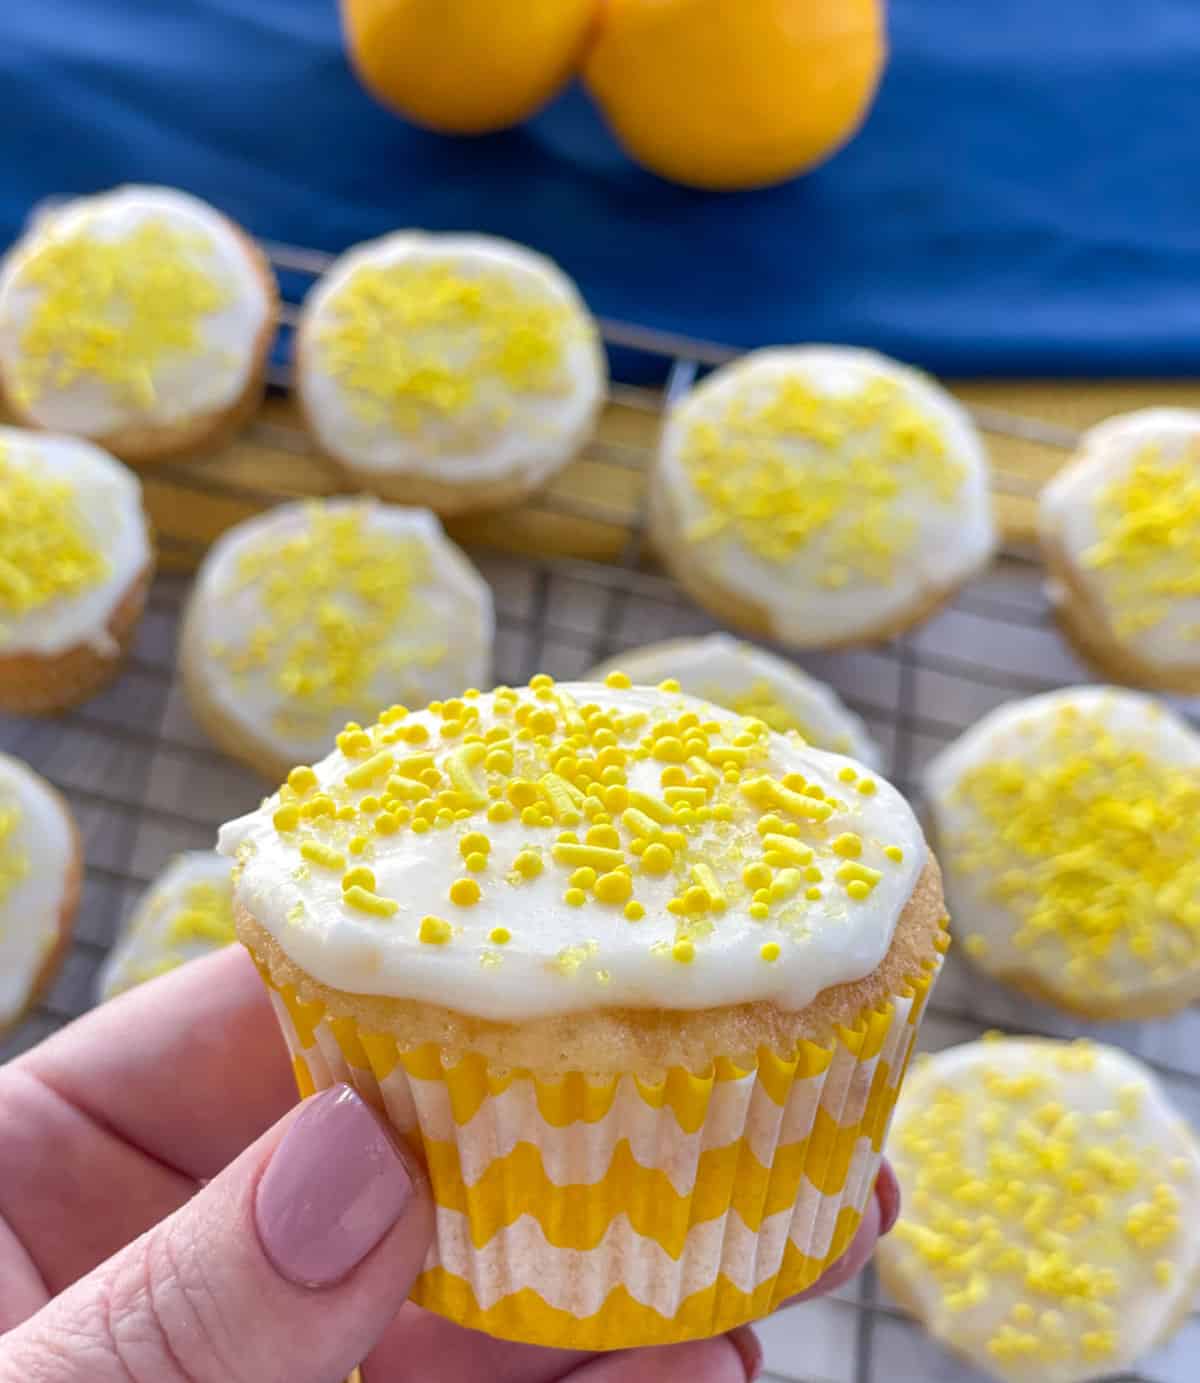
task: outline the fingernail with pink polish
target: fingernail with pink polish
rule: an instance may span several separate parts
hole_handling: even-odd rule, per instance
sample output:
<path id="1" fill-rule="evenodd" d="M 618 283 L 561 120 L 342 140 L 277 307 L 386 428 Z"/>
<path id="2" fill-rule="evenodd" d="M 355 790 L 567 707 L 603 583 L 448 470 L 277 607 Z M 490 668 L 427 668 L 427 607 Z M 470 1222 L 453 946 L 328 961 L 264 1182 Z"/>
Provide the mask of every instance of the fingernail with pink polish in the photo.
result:
<path id="1" fill-rule="evenodd" d="M 742 1365 L 747 1383 L 752 1383 L 760 1376 L 763 1365 L 763 1351 L 758 1337 L 750 1326 L 742 1325 L 727 1334 L 727 1338 L 737 1353 Z"/>
<path id="2" fill-rule="evenodd" d="M 340 1280 L 362 1261 L 397 1222 L 412 1198 L 413 1186 L 403 1162 L 374 1113 L 352 1089 L 341 1084 L 309 1099 L 286 1131 L 258 1185 L 254 1214 L 262 1247 L 277 1271 L 291 1282 L 310 1287 L 325 1287 Z"/>
<path id="3" fill-rule="evenodd" d="M 875 1191 L 879 1206 L 880 1216 L 879 1233 L 881 1237 L 888 1234 L 894 1227 L 899 1216 L 901 1208 L 901 1193 L 898 1181 L 889 1162 L 885 1158 L 880 1166 L 876 1182 Z"/>

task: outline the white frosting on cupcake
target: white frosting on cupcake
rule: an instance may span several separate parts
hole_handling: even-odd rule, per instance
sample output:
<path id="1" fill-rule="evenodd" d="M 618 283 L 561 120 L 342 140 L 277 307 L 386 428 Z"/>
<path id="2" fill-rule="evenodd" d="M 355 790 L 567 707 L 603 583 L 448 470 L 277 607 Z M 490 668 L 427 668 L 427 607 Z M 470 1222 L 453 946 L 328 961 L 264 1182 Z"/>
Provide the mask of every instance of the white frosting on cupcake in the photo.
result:
<path id="1" fill-rule="evenodd" d="M 1152 697 L 1103 686 L 1061 690 L 1001 707 L 984 718 L 931 762 L 925 780 L 950 912 L 967 953 L 995 974 L 1031 974 L 1049 991 L 1073 996 L 1083 1006 L 1169 992 L 1200 967 L 1200 738 L 1182 719 Z"/>
<path id="2" fill-rule="evenodd" d="M 211 851 L 192 851 L 177 856 L 141 897 L 97 978 L 97 995 L 102 1001 L 186 962 L 228 945 L 236 939 L 233 923 L 231 866 L 228 860 Z"/>
<path id="3" fill-rule="evenodd" d="M 78 848 L 73 824 L 62 800 L 42 779 L 19 760 L 0 753 L 0 1028 L 15 1020 L 27 1005 L 31 989 L 62 936 L 63 914 Z"/>
<path id="4" fill-rule="evenodd" d="M 1073 1383 L 1121 1374 L 1180 1323 L 1200 1273 L 1200 1240 L 1193 1230 L 1200 1210 L 1200 1154 L 1189 1127 L 1142 1064 L 1115 1048 L 1028 1039 L 983 1040 L 919 1059 L 899 1097 L 889 1150 L 904 1195 L 900 1223 L 878 1249 L 883 1274 L 938 1338 L 1005 1383 Z"/>
<path id="5" fill-rule="evenodd" d="M 775 636 L 797 646 L 836 644 L 889 629 L 934 596 L 957 585 L 987 560 L 994 546 L 986 457 L 978 434 L 962 406 L 929 377 L 872 352 L 831 347 L 759 350 L 715 372 L 670 412 L 661 443 L 656 481 L 659 496 L 694 561 L 702 564 L 706 580 L 765 610 Z"/>
<path id="6" fill-rule="evenodd" d="M 911 809 L 891 786 L 853 764 L 679 692 L 606 685 L 533 679 L 529 688 L 462 697 L 416 713 L 391 713 L 370 731 L 351 730 L 339 737 L 339 750 L 312 768 L 301 767 L 260 810 L 222 828 L 218 849 L 240 861 L 234 896 L 308 975 L 347 992 L 418 999 L 498 1021 L 622 1005 L 682 1010 L 765 1000 L 798 1010 L 829 986 L 863 977 L 880 965 L 928 855 Z"/>
<path id="7" fill-rule="evenodd" d="M 0 656 L 53 656 L 84 644 L 101 654 L 115 656 L 118 648 L 107 627 L 115 609 L 153 556 L 138 478 L 101 449 L 81 440 L 0 427 Z"/>
<path id="8" fill-rule="evenodd" d="M 0 369 L 8 395 L 24 416 L 46 428 L 102 437 L 128 429 L 175 424 L 232 407 L 246 389 L 263 351 L 262 333 L 275 314 L 275 299 L 262 262 L 234 224 L 200 199 L 166 188 L 128 185 L 97 196 L 76 199 L 38 219 L 0 267 Z"/>
<path id="9" fill-rule="evenodd" d="M 742 714 L 756 716 L 778 733 L 796 732 L 815 747 L 844 754 L 874 768 L 879 766 L 880 754 L 861 719 L 843 705 L 834 690 L 789 661 L 721 632 L 698 638 L 674 640 L 624 651 L 589 672 L 588 680 L 602 681 L 610 670 L 620 669 L 635 683 L 653 685 L 670 677 L 678 681 L 683 691 Z"/>
<path id="10" fill-rule="evenodd" d="M 606 390 L 606 363 L 596 328 L 572 282 L 551 261 L 523 247 L 492 237 L 401 231 L 345 253 L 310 292 L 300 330 L 296 381 L 304 408 L 322 448 L 361 472 L 423 476 L 449 485 L 484 483 L 518 477 L 534 489 L 574 455 L 591 431 Z"/>
<path id="11" fill-rule="evenodd" d="M 1080 582 L 1101 610 L 1111 638 L 1142 659 L 1168 668 L 1200 662 L 1200 410 L 1154 407 L 1109 419 L 1086 432 L 1076 455 L 1045 487 L 1039 503 L 1039 525 L 1043 538 L 1059 546 Z M 1065 592 L 1051 588 L 1055 601 L 1067 599 Z"/>
<path id="12" fill-rule="evenodd" d="M 308 760 L 328 751 L 338 731 L 351 719 L 369 721 L 395 700 L 416 705 L 488 679 L 494 623 L 490 589 L 462 552 L 446 538 L 436 517 L 426 510 L 399 508 L 363 498 L 286 504 L 228 530 L 212 548 L 200 568 L 186 614 L 184 638 L 191 676 L 201 679 L 204 695 L 223 715 L 285 762 Z"/>

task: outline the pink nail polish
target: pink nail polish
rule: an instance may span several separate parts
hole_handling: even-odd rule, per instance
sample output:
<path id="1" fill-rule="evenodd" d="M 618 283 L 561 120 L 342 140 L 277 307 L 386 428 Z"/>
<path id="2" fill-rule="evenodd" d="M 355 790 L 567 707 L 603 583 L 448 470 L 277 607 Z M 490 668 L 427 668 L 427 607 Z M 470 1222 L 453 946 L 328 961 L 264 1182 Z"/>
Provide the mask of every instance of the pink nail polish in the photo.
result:
<path id="1" fill-rule="evenodd" d="M 345 1277 L 398 1221 L 412 1197 L 413 1188 L 406 1167 L 374 1113 L 350 1087 L 341 1084 L 309 1099 L 287 1130 L 260 1181 L 254 1208 L 259 1237 L 267 1257 L 283 1277 L 302 1286 L 325 1287 Z"/>
<path id="2" fill-rule="evenodd" d="M 742 1365 L 747 1383 L 752 1383 L 760 1376 L 763 1365 L 763 1353 L 760 1340 L 752 1328 L 746 1324 L 735 1328 L 726 1337 L 737 1353 Z"/>
<path id="3" fill-rule="evenodd" d="M 889 1162 L 885 1158 L 880 1166 L 876 1181 L 875 1192 L 879 1204 L 880 1218 L 879 1233 L 881 1237 L 888 1234 L 894 1227 L 901 1211 L 901 1193 L 898 1181 Z"/>

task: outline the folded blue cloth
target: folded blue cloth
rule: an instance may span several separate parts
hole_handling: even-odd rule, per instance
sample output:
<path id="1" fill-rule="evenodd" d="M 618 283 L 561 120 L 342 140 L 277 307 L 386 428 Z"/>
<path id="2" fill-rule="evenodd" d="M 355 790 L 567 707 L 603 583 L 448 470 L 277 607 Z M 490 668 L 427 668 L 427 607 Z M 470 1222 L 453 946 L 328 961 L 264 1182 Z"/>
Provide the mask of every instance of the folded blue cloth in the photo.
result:
<path id="1" fill-rule="evenodd" d="M 892 60 L 878 102 L 861 136 L 824 168 L 779 189 L 719 196 L 672 187 L 628 163 L 580 91 L 572 91 L 523 129 L 479 140 L 451 140 L 414 129 L 374 104 L 357 85 L 344 60 L 334 0 L 10 0 L 0 7 L 0 241 L 13 237 L 31 203 L 49 194 L 85 192 L 130 179 L 180 185 L 213 201 L 260 235 L 334 250 L 401 225 L 491 230 L 555 256 L 576 278 L 597 313 L 738 345 L 813 339 L 869 344 L 949 374 L 1148 374 L 1200 372 L 1200 3 L 1186 0 L 892 0 Z"/>

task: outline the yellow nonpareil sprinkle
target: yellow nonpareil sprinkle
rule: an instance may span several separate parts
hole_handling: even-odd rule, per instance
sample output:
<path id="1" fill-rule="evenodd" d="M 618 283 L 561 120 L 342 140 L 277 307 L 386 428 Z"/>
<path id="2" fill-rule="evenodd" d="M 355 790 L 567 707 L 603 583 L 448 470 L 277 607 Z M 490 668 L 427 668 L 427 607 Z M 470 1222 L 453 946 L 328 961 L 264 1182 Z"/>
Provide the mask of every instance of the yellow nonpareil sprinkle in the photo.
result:
<path id="1" fill-rule="evenodd" d="M 343 899 L 346 904 L 358 910 L 380 916 L 391 916 L 398 910 L 399 904 L 393 899 L 382 897 L 358 885 L 353 885 L 343 893 Z"/>
<path id="2" fill-rule="evenodd" d="M 634 922 L 641 920 L 645 915 L 645 910 L 643 905 L 636 900 L 632 900 L 625 905 L 624 914 L 627 920 Z"/>
<path id="3" fill-rule="evenodd" d="M 376 891 L 376 881 L 374 873 L 366 866 L 359 865 L 347 871 L 342 878 L 342 887 L 345 892 L 356 885 L 370 892 Z"/>
<path id="4" fill-rule="evenodd" d="M 583 889 L 578 887 L 569 887 L 563 895 L 564 902 L 573 907 L 582 907 L 587 900 L 587 896 Z"/>
<path id="5" fill-rule="evenodd" d="M 273 814 L 272 820 L 277 831 L 284 832 L 294 831 L 299 826 L 300 818 L 299 809 L 293 804 L 287 804 L 278 808 Z"/>
<path id="6" fill-rule="evenodd" d="M 489 931 L 489 939 L 493 944 L 502 945 L 507 944 L 511 939 L 512 934 L 508 928 L 502 926 L 498 926 Z"/>
<path id="7" fill-rule="evenodd" d="M 21 350 L 15 365 L 13 392 L 16 402 L 28 405 L 50 390 L 63 390 L 83 379 L 102 379 L 116 397 L 143 409 L 157 401 L 156 373 L 186 360 L 206 360 L 214 371 L 222 368 L 221 348 L 204 340 L 204 320 L 224 307 L 232 296 L 232 286 L 201 267 L 197 259 L 213 254 L 214 244 L 204 230 L 177 230 L 160 217 L 148 217 L 122 235 L 98 237 L 86 223 L 70 234 L 50 234 L 18 270 L 16 284 L 33 292 L 33 306 L 21 335 Z"/>
<path id="8" fill-rule="evenodd" d="M 760 949 L 760 954 L 763 960 L 769 963 L 777 961 L 781 954 L 781 948 L 779 944 L 775 942 L 769 942 L 763 944 Z"/>
<path id="9" fill-rule="evenodd" d="M 654 843 L 647 846 L 641 857 L 641 867 L 646 873 L 656 875 L 664 874 L 670 870 L 674 862 L 674 857 L 670 849 L 662 843 Z"/>
<path id="10" fill-rule="evenodd" d="M 594 893 L 598 901 L 609 904 L 622 904 L 630 898 L 632 891 L 632 879 L 627 873 L 613 871 L 598 876 L 594 885 Z"/>
<path id="11" fill-rule="evenodd" d="M 857 858 L 861 855 L 862 847 L 862 841 L 858 835 L 851 833 L 847 833 L 837 836 L 832 843 L 834 853 L 844 858 Z"/>
<path id="12" fill-rule="evenodd" d="M 890 845 L 885 848 L 884 852 L 887 858 L 892 861 L 898 863 L 903 861 L 904 857 L 903 850 L 899 847 L 894 845 Z"/>
<path id="13" fill-rule="evenodd" d="M 307 860 L 328 869 L 337 870 L 344 868 L 345 862 L 344 856 L 336 850 L 319 842 L 306 840 L 300 844 L 300 853 Z"/>
<path id="14" fill-rule="evenodd" d="M 684 938 L 675 941 L 671 949 L 671 954 L 674 960 L 681 963 L 691 963 L 695 957 L 695 945 L 690 939 Z"/>
<path id="15" fill-rule="evenodd" d="M 632 684 L 628 676 L 625 673 L 615 670 L 608 673 L 605 679 L 605 684 L 609 689 L 622 690 L 630 688 Z"/>
<path id="16" fill-rule="evenodd" d="M 387 424 L 403 433 L 413 433 L 430 421 L 462 420 L 474 431 L 500 426 L 509 420 L 510 395 L 556 396 L 566 388 L 565 353 L 574 331 L 569 310 L 531 281 L 498 268 L 473 267 L 468 274 L 450 261 L 408 259 L 385 266 L 365 264 L 356 270 L 328 304 L 328 317 L 316 335 L 316 352 L 323 366 L 343 385 L 355 414 L 367 425 Z"/>
<path id="17" fill-rule="evenodd" d="M 450 923 L 433 915 L 427 915 L 420 921 L 418 936 L 420 942 L 432 945 L 446 945 L 452 940 L 453 929 Z"/>

